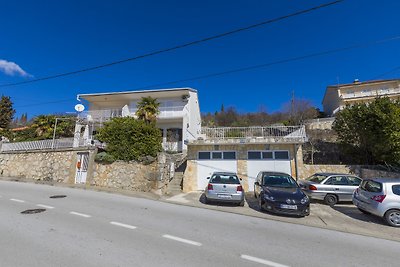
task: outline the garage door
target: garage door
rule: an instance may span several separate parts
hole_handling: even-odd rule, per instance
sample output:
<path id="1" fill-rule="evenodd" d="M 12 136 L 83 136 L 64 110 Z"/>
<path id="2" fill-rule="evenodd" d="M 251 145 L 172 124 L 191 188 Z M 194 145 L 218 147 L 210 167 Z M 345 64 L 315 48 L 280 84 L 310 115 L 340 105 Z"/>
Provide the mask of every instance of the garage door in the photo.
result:
<path id="1" fill-rule="evenodd" d="M 204 190 L 208 183 L 208 178 L 214 172 L 237 172 L 237 167 L 236 152 L 232 151 L 208 151 L 204 152 L 199 152 L 197 162 L 197 190 Z"/>
<path id="2" fill-rule="evenodd" d="M 291 175 L 291 167 L 289 153 L 288 151 L 248 151 L 247 169 L 248 177 L 248 191 L 254 191 L 254 185 L 255 179 L 257 175 L 260 171 L 273 171 L 286 173 Z"/>

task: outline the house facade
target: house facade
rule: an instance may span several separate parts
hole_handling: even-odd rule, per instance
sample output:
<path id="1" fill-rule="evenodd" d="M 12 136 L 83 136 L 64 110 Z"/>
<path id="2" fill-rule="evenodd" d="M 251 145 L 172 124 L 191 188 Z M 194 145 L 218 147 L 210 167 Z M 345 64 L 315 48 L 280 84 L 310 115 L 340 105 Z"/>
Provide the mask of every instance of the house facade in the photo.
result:
<path id="1" fill-rule="evenodd" d="M 361 82 L 356 79 L 353 83 L 328 86 L 326 89 L 322 104 L 325 113 L 329 116 L 333 116 L 347 105 L 352 105 L 358 103 L 367 103 L 373 101 L 377 97 L 383 96 L 395 99 L 400 99 L 400 79 L 384 80 L 378 80 Z"/>
<path id="2" fill-rule="evenodd" d="M 162 131 L 163 141 L 163 149 L 166 151 L 174 151 L 181 152 L 187 149 L 187 143 L 191 140 L 196 140 L 201 130 L 201 118 L 197 90 L 190 88 L 172 88 L 170 89 L 164 89 L 120 92 L 81 94 L 77 95 L 78 100 L 88 107 L 88 111 L 85 111 L 79 114 L 82 123 L 76 127 L 84 127 L 80 132 L 77 128 L 76 133 L 82 132 L 82 136 L 84 140 L 91 141 L 97 128 L 102 126 L 103 123 L 115 117 L 136 117 L 137 105 L 143 97 L 151 97 L 156 99 L 160 104 L 159 109 L 160 113 L 157 117 L 156 124 L 158 128 Z"/>
<path id="3" fill-rule="evenodd" d="M 307 141 L 305 126 L 279 126 L 257 127 L 233 127 L 211 128 L 203 128 L 199 139 L 189 142 L 187 153 L 187 165 L 183 181 L 183 191 L 187 192 L 197 190 L 204 190 L 208 183 L 208 178 L 214 171 L 227 172 L 235 172 L 242 180 L 242 185 L 246 191 L 253 191 L 256 177 L 260 171 L 272 171 L 283 172 L 291 175 L 296 178 L 298 177 L 298 165 L 302 166 L 302 151 L 301 145 Z"/>

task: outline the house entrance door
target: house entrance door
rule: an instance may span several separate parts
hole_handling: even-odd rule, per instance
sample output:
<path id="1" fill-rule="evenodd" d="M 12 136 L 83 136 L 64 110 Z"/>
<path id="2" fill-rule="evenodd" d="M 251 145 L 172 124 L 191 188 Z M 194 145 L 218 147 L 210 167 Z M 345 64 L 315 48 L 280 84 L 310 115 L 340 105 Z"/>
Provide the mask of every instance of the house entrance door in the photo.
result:
<path id="1" fill-rule="evenodd" d="M 87 152 L 79 152 L 77 155 L 76 172 L 75 179 L 75 183 L 80 184 L 85 184 L 86 182 L 87 174 L 89 159 L 89 153 Z"/>

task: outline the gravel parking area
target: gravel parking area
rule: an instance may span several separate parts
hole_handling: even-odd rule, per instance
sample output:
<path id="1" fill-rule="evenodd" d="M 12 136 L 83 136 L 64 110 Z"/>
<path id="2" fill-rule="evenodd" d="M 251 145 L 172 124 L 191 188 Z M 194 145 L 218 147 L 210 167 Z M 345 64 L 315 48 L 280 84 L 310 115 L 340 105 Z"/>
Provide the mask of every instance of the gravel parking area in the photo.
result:
<path id="1" fill-rule="evenodd" d="M 287 216 L 276 215 L 265 212 L 260 212 L 258 209 L 257 200 L 250 193 L 246 195 L 246 202 L 244 207 L 228 204 L 204 204 L 204 200 L 203 192 L 197 191 L 196 192 L 184 193 L 174 196 L 165 198 L 164 201 L 179 204 L 222 211 L 263 218 L 273 220 L 310 226 L 369 236 L 391 240 L 400 241 L 400 229 L 388 226 L 383 220 L 375 216 L 363 214 L 355 206 L 350 203 L 340 203 L 333 207 L 328 206 L 322 203 L 316 202 L 311 203 L 311 215 L 303 218 Z"/>

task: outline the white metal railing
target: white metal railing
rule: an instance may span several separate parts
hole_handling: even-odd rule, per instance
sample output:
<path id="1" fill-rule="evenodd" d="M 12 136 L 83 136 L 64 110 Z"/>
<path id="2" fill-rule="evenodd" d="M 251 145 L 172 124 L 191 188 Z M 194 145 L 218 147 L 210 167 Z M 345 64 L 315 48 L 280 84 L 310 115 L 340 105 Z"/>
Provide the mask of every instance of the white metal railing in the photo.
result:
<path id="1" fill-rule="evenodd" d="M 61 139 L 56 139 L 53 141 L 52 139 L 33 141 L 20 142 L 8 143 L 2 143 L 1 149 L 0 152 L 19 151 L 42 150 L 47 149 L 71 148 L 72 148 L 74 144 L 74 138 L 63 138 Z M 80 146 L 85 146 L 86 142 L 84 140 L 80 140 L 79 145 Z"/>
<path id="2" fill-rule="evenodd" d="M 383 89 L 372 90 L 368 90 L 364 92 L 362 90 L 361 92 L 347 93 L 342 94 L 342 98 L 344 99 L 348 99 L 364 97 L 371 97 L 384 96 L 388 95 L 388 96 L 396 94 L 400 94 L 400 88 L 391 88 L 393 89 L 389 89 L 381 90 Z"/>
<path id="3" fill-rule="evenodd" d="M 257 127 L 224 127 L 214 128 L 202 127 L 201 132 L 205 139 L 214 140 L 240 139 L 249 138 L 272 139 L 276 142 L 303 142 L 307 141 L 307 138 L 304 125 L 299 126 L 279 126 Z"/>
<path id="4" fill-rule="evenodd" d="M 123 113 L 122 108 L 120 109 L 114 109 L 94 110 L 86 111 L 80 113 L 79 117 L 82 118 L 87 119 L 90 121 L 100 122 L 101 123 L 109 120 L 115 117 L 122 117 Z M 160 114 L 156 117 L 160 118 L 181 117 L 185 116 L 184 115 L 184 105 L 180 106 L 162 107 L 159 108 Z M 135 117 L 136 115 L 137 108 L 129 108 L 129 116 Z"/>

